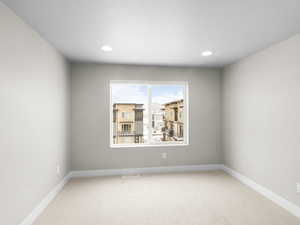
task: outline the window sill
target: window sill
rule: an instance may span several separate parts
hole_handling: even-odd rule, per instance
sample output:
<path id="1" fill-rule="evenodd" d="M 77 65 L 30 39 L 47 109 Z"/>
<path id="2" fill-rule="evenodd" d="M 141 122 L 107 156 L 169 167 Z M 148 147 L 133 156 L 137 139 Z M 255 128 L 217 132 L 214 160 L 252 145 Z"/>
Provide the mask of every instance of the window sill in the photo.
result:
<path id="1" fill-rule="evenodd" d="M 136 148 L 153 147 L 176 147 L 185 146 L 189 146 L 189 144 L 185 143 L 181 143 L 183 144 L 149 144 L 133 145 L 110 145 L 110 148 Z"/>

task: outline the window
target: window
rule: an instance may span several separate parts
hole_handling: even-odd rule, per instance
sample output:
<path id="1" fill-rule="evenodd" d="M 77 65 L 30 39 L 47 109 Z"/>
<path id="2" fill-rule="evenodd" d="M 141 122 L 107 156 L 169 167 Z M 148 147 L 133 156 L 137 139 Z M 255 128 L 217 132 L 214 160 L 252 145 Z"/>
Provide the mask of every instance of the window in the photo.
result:
<path id="1" fill-rule="evenodd" d="M 126 81 L 111 81 L 110 86 L 110 118 L 111 127 L 110 136 L 111 147 L 127 147 L 146 146 L 179 145 L 188 145 L 188 87 L 187 82 L 148 82 Z"/>
<path id="2" fill-rule="evenodd" d="M 125 120 L 130 120 L 131 116 L 131 112 L 122 112 L 122 118 Z"/>
<path id="3" fill-rule="evenodd" d="M 122 132 L 125 133 L 130 133 L 131 131 L 131 124 L 122 124 Z"/>

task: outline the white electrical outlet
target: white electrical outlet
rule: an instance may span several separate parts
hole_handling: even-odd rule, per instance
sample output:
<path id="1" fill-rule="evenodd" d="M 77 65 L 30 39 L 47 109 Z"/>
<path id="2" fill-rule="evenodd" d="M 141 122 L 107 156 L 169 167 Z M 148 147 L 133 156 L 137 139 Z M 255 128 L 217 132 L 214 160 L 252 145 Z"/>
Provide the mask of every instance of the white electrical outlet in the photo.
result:
<path id="1" fill-rule="evenodd" d="M 300 193 L 300 182 L 298 183 L 296 183 L 297 194 L 298 193 Z"/>
<path id="2" fill-rule="evenodd" d="M 162 153 L 161 156 L 164 160 L 165 159 L 167 158 L 167 153 Z"/>
<path id="3" fill-rule="evenodd" d="M 60 172 L 60 165 L 57 164 L 56 168 L 56 172 L 59 176 Z"/>

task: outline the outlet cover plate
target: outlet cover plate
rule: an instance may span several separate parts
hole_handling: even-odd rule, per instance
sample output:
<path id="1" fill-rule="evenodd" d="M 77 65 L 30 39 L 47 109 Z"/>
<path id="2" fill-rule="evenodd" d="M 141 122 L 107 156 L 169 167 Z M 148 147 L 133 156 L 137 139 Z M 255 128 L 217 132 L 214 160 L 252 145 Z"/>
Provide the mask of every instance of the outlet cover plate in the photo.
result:
<path id="1" fill-rule="evenodd" d="M 297 194 L 298 193 L 300 193 L 300 182 L 296 183 Z"/>
<path id="2" fill-rule="evenodd" d="M 56 171 L 59 176 L 60 173 L 60 165 L 57 165 L 56 167 Z"/>

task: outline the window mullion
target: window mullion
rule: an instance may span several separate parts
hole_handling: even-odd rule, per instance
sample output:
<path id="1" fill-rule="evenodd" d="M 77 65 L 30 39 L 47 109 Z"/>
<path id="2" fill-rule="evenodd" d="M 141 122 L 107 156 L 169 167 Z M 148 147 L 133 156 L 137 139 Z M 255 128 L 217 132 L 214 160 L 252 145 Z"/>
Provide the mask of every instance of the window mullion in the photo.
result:
<path id="1" fill-rule="evenodd" d="M 152 110 L 151 106 L 152 102 L 152 86 L 150 85 L 148 85 L 148 127 L 147 125 L 148 133 L 148 144 L 152 144 L 152 118 L 151 114 Z"/>

